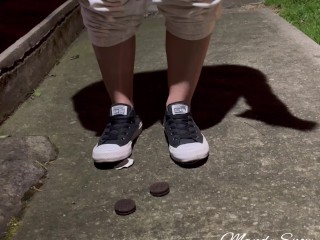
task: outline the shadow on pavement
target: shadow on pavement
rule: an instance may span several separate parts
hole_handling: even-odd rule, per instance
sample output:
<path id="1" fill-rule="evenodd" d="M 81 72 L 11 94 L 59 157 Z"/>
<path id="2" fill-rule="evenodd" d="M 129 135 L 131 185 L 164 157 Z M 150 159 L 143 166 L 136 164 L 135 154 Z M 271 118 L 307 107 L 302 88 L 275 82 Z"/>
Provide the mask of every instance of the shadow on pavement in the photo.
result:
<path id="1" fill-rule="evenodd" d="M 172 160 L 175 164 L 183 168 L 185 168 L 189 169 L 201 167 L 203 165 L 208 161 L 208 157 L 206 157 L 206 158 L 191 162 L 189 162 L 185 163 L 176 161 L 173 159 Z"/>
<path id="2" fill-rule="evenodd" d="M 302 131 L 308 131 L 312 130 L 317 126 L 317 122 L 300 119 L 294 116 L 285 105 L 273 92 L 267 81 L 266 76 L 258 70 L 249 67 L 237 65 L 219 65 L 203 67 L 200 79 L 192 104 L 192 113 L 195 121 L 202 130 L 213 126 L 221 122 L 226 115 L 238 101 L 240 97 L 243 97 L 250 108 L 244 112 L 236 115 L 240 117 L 258 120 L 270 125 L 286 127 Z M 145 129 L 148 128 L 158 121 L 162 121 L 164 113 L 166 100 L 168 94 L 166 70 L 160 71 L 148 72 L 135 74 L 134 79 L 134 100 L 136 112 L 140 115 Z M 73 96 L 73 100 L 74 108 L 84 128 L 96 132 L 97 137 L 101 134 L 106 124 L 111 104 L 102 80 L 86 87 Z"/>

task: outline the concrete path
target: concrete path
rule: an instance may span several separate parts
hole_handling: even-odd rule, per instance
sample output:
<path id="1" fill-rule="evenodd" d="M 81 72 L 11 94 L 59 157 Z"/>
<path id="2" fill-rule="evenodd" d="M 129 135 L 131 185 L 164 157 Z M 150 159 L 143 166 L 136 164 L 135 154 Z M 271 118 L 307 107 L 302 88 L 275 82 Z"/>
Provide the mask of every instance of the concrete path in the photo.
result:
<path id="1" fill-rule="evenodd" d="M 145 129 L 135 146 L 133 156 L 135 163 L 131 168 L 124 170 L 104 170 L 94 167 L 90 152 L 105 124 L 109 104 L 93 53 L 85 32 L 78 38 L 39 88 L 40 95 L 28 100 L 0 129 L 0 135 L 10 134 L 14 136 L 35 135 L 47 135 L 59 150 L 59 158 L 48 166 L 48 176 L 41 190 L 28 203 L 15 239 L 28 240 L 135 239 L 232 239 L 232 234 L 250 239 L 320 239 L 320 173 L 320 132 L 316 125 L 320 122 L 320 97 L 319 90 L 320 62 L 320 47 L 272 12 L 257 5 L 247 5 L 226 10 L 213 36 L 203 72 L 193 103 L 193 115 L 206 136 L 211 147 L 209 160 L 197 168 L 183 168 L 170 161 L 161 123 L 166 94 L 166 70 L 163 18 L 153 17 L 146 20 L 139 31 L 135 75 L 135 99 L 136 109 L 144 122 Z M 134 214 L 124 217 L 117 216 L 113 210 L 114 203 L 121 198 L 131 198 L 136 201 L 137 210 Z M 148 186 L 156 181 L 169 181 L 171 188 L 170 194 L 162 198 L 154 198 L 148 194 Z"/>

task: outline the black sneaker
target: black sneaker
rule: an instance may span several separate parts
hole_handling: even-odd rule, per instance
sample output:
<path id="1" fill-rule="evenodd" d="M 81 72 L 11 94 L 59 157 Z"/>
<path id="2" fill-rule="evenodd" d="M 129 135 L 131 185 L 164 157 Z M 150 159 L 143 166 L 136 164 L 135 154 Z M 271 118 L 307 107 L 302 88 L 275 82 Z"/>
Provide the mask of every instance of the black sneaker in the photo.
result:
<path id="1" fill-rule="evenodd" d="M 92 156 L 95 162 L 99 163 L 106 162 L 113 162 L 117 161 L 122 160 L 130 156 L 132 152 L 132 141 L 141 133 L 142 129 L 142 123 L 140 119 L 136 114 L 133 108 L 128 105 L 124 104 L 114 104 L 110 110 L 110 120 L 100 138 L 99 141 L 93 149 Z"/>
<path id="2" fill-rule="evenodd" d="M 204 159 L 209 155 L 209 147 L 207 142 L 205 138 L 198 127 L 195 123 L 191 115 L 189 106 L 181 102 L 177 102 L 169 105 L 166 111 L 164 121 L 164 129 L 169 145 L 169 151 L 171 156 L 175 161 L 182 162 L 191 162 Z"/>

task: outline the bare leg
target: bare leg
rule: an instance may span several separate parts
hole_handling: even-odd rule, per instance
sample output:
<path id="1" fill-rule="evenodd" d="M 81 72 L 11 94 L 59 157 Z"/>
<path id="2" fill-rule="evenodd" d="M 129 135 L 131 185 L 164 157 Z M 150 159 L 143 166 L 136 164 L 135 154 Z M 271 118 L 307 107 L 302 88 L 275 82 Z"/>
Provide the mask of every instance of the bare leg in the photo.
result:
<path id="1" fill-rule="evenodd" d="M 93 46 L 103 79 L 108 92 L 111 99 L 112 103 L 123 103 L 128 105 L 133 106 L 133 73 L 134 69 L 135 47 L 135 36 L 126 41 L 111 47 L 103 47 Z"/>
<path id="2" fill-rule="evenodd" d="M 117 105 L 112 107 L 110 111 L 110 119 L 98 142 L 94 147 L 92 153 L 92 157 L 97 164 L 102 163 L 107 163 L 119 161 L 125 159 L 131 155 L 132 151 L 132 142 L 142 132 L 142 124 L 134 109 L 121 104 L 126 104 L 133 107 L 133 76 L 135 52 L 135 36 L 125 41 L 112 47 L 100 47 L 94 46 L 95 53 L 97 58 L 102 76 L 112 102 Z"/>
<path id="3" fill-rule="evenodd" d="M 206 54 L 210 40 L 210 35 L 204 39 L 191 41 L 192 40 L 185 40 L 177 37 L 173 35 L 167 31 L 166 36 L 166 47 L 168 66 L 168 75 L 169 95 L 167 101 L 167 105 L 179 101 L 183 101 L 190 105 L 193 94 L 198 82 L 200 75 L 202 67 Z"/>

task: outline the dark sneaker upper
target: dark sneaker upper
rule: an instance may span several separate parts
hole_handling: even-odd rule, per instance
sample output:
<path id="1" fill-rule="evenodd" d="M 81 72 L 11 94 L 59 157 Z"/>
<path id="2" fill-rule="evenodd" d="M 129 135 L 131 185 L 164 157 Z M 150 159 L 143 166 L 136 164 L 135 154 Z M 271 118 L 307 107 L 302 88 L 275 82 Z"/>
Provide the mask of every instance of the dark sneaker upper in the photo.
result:
<path id="1" fill-rule="evenodd" d="M 131 155 L 132 149 L 132 141 L 141 133 L 142 129 L 142 123 L 140 119 L 131 106 L 124 104 L 113 104 L 110 110 L 110 116 L 109 121 L 97 144 L 93 150 L 93 159 L 97 162 L 109 162 L 121 160 Z"/>
<path id="2" fill-rule="evenodd" d="M 197 125 L 195 123 L 191 115 L 190 111 L 190 107 L 186 104 L 182 102 L 176 102 L 168 105 L 164 119 L 164 129 L 167 139 L 169 143 L 169 150 L 172 157 L 176 160 L 184 162 L 199 160 L 204 158 L 208 156 L 209 151 L 209 147 L 207 142 Z"/>

